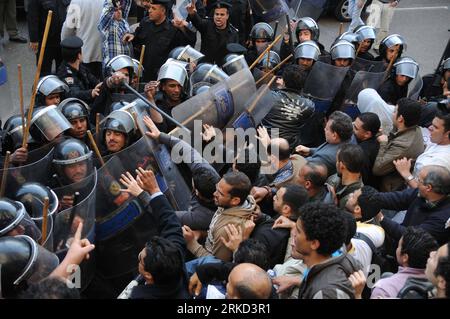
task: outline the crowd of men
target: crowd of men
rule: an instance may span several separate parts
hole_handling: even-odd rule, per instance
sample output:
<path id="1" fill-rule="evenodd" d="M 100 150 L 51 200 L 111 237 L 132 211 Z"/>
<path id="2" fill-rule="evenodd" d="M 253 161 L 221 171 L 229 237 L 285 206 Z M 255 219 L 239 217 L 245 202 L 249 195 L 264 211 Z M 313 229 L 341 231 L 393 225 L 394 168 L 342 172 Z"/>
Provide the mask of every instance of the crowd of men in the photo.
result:
<path id="1" fill-rule="evenodd" d="M 212 3 L 194 0 L 185 7 L 186 18 L 172 13 L 172 0 L 143 0 L 144 16 L 137 26 L 127 24 L 132 0 L 72 0 L 67 9 L 61 1 L 30 0 L 28 15 L 30 42 L 39 57 L 48 9 L 54 11 L 33 110 L 4 119 L 1 148 L 2 156 L 0 219 L 1 294 L 3 298 L 102 298 L 169 299 L 211 298 L 264 299 L 445 298 L 450 297 L 450 57 L 444 56 L 435 74 L 419 77 L 419 62 L 405 55 L 408 41 L 400 34 L 390 34 L 380 41 L 378 57 L 372 49 L 377 29 L 362 24 L 338 37 L 328 50 L 319 42 L 320 26 L 309 16 L 293 22 L 276 41 L 276 31 L 259 15 L 248 16 L 248 4 L 223 0 Z M 242 142 L 226 135 L 226 128 L 245 129 L 253 134 Z M 201 133 L 195 130 L 194 120 L 201 120 Z M 214 146 L 216 157 L 204 155 Z M 201 43 L 199 51 L 194 48 L 199 34 Z"/>

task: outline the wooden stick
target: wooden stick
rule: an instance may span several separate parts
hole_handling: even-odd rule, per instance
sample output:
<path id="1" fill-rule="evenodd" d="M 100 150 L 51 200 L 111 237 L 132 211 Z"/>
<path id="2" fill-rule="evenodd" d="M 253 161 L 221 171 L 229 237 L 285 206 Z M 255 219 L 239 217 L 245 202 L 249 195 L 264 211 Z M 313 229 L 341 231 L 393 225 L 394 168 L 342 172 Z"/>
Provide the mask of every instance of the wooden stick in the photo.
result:
<path id="1" fill-rule="evenodd" d="M 268 71 L 270 70 L 270 66 L 269 68 L 270 62 L 270 55 L 271 51 L 268 51 L 267 54 L 266 69 Z"/>
<path id="2" fill-rule="evenodd" d="M 396 59 L 397 59 L 399 48 L 397 48 L 394 53 L 394 54 L 389 63 L 388 67 L 385 72 L 386 72 L 385 75 L 384 81 L 386 81 L 389 76 L 391 70 Z"/>
<path id="3" fill-rule="evenodd" d="M 44 203 L 42 215 L 43 216 L 42 225 L 42 230 L 41 245 L 44 245 L 47 238 L 47 231 L 48 217 L 49 199 L 50 198 L 46 197 L 44 199 Z"/>
<path id="4" fill-rule="evenodd" d="M 341 22 L 339 26 L 339 32 L 338 36 L 342 35 L 343 33 L 343 23 Z"/>
<path id="5" fill-rule="evenodd" d="M 142 136 L 146 136 L 144 129 L 142 128 L 139 122 L 137 117 L 137 113 L 134 111 L 132 111 L 132 114 L 136 127 L 140 132 Z"/>
<path id="6" fill-rule="evenodd" d="M 282 35 L 283 34 L 279 34 L 275 39 L 260 55 L 252 64 L 249 68 L 251 70 L 261 61 L 266 53 L 271 50 L 272 47 L 281 39 Z"/>
<path id="7" fill-rule="evenodd" d="M 141 50 L 139 62 L 138 68 L 137 81 L 137 88 L 138 90 L 141 74 L 142 68 L 144 56 L 145 50 L 145 45 L 142 45 Z"/>
<path id="8" fill-rule="evenodd" d="M 101 113 L 96 113 L 95 131 L 95 132 L 98 137 L 99 131 L 100 115 L 100 114 Z"/>
<path id="9" fill-rule="evenodd" d="M 3 197 L 5 192 L 7 178 L 9 165 L 10 161 L 10 151 L 7 151 L 6 154 L 4 162 L 2 177 L 0 188 L 0 197 Z"/>
<path id="10" fill-rule="evenodd" d="M 45 50 L 49 31 L 50 26 L 52 19 L 52 15 L 53 13 L 50 9 L 48 12 L 43 38 L 39 55 L 38 63 L 36 71 L 33 85 L 33 89 L 28 112 L 26 124 L 26 128 L 23 135 L 22 147 L 26 147 L 30 127 L 30 123 L 35 103 L 35 100 L 37 92 L 37 86 L 39 79 Z"/>
<path id="11" fill-rule="evenodd" d="M 267 78 L 270 75 L 274 72 L 276 71 L 289 60 L 292 58 L 293 54 L 291 54 L 282 61 L 266 74 L 255 83 L 257 85 Z"/>
<path id="12" fill-rule="evenodd" d="M 252 113 L 258 102 L 261 98 L 266 92 L 268 90 L 269 90 L 271 85 L 272 85 L 276 78 L 276 76 L 272 76 L 271 80 L 268 83 L 266 87 L 264 87 L 254 100 L 247 110 L 248 113 Z"/>
<path id="13" fill-rule="evenodd" d="M 358 56 L 358 54 L 359 54 L 362 47 L 362 43 L 359 43 L 356 53 L 355 57 L 355 61 Z"/>
<path id="14" fill-rule="evenodd" d="M 87 133 L 92 147 L 97 156 L 100 161 L 100 162 L 103 167 L 105 163 L 101 155 L 96 143 L 90 130 L 88 130 Z"/>
<path id="15" fill-rule="evenodd" d="M 19 92 L 20 108 L 22 123 L 22 128 L 23 134 L 24 136 L 25 128 L 25 119 L 24 106 L 23 87 L 22 71 L 22 67 L 21 64 L 19 64 L 17 65 L 18 69 L 18 73 L 19 87 Z"/>

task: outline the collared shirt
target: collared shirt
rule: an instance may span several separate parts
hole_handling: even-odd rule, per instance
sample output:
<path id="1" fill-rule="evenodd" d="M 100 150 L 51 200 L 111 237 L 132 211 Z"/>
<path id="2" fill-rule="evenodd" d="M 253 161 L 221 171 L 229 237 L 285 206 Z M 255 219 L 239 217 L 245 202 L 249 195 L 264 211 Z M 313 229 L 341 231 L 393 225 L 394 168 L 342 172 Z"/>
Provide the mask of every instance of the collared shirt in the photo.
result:
<path id="1" fill-rule="evenodd" d="M 125 34 L 130 32 L 130 28 L 127 21 L 131 5 L 131 0 L 121 0 L 122 12 L 122 20 L 115 20 L 114 15 L 115 9 L 112 3 L 112 0 L 105 0 L 103 6 L 102 14 L 99 21 L 98 29 L 103 34 L 102 56 L 104 66 L 113 57 L 123 54 L 131 56 L 131 45 L 127 43 L 123 43 L 123 38 Z"/>
<path id="2" fill-rule="evenodd" d="M 380 279 L 375 285 L 373 289 L 371 297 L 372 299 L 379 298 L 396 298 L 401 289 L 403 288 L 406 282 L 409 277 L 414 277 L 425 278 L 425 269 L 420 269 L 408 267 L 402 267 L 400 266 L 397 273 L 388 278 Z"/>

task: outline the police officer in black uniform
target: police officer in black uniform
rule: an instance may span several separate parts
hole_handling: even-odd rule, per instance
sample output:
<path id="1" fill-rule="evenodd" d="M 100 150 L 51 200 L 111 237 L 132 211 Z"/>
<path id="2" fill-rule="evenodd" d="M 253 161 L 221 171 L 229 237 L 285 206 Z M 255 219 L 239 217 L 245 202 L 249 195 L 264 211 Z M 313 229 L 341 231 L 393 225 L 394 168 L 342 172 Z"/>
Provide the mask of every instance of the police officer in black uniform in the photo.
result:
<path id="1" fill-rule="evenodd" d="M 430 74 L 426 75 L 422 78 L 423 82 L 423 87 L 420 93 L 420 97 L 429 101 L 439 101 L 444 98 L 443 93 L 444 93 L 445 85 L 447 86 L 447 91 L 450 86 L 450 57 L 445 59 L 435 74 Z"/>
<path id="2" fill-rule="evenodd" d="M 83 45 L 82 39 L 76 36 L 72 36 L 65 39 L 61 42 L 61 51 L 63 62 L 59 67 L 57 71 L 57 76 L 69 86 L 69 92 L 68 97 L 72 97 L 80 99 L 89 104 L 93 102 L 94 98 L 99 95 L 100 84 L 98 79 L 82 64 L 82 54 L 81 49 Z"/>
<path id="3" fill-rule="evenodd" d="M 123 37 L 125 41 L 132 41 L 135 49 L 139 47 L 135 55 L 139 55 L 141 45 L 146 45 L 143 64 L 144 68 L 143 78 L 145 82 L 156 79 L 157 74 L 160 67 L 166 60 L 171 50 L 179 46 L 184 46 L 188 44 L 195 46 L 195 34 L 184 27 L 176 28 L 169 19 L 169 11 L 172 4 L 172 0 L 155 0 L 150 4 L 148 16 L 144 17 L 137 28 L 134 34 L 127 34 Z"/>
<path id="4" fill-rule="evenodd" d="M 235 43 L 239 42 L 239 37 L 238 30 L 228 21 L 230 16 L 231 4 L 224 1 L 219 1 L 214 4 L 212 13 L 213 19 L 202 19 L 197 13 L 195 7 L 192 3 L 186 7 L 189 15 L 189 18 L 200 33 L 201 35 L 201 52 L 206 55 L 202 62 L 222 64 L 227 53 L 226 47 L 228 43 Z"/>

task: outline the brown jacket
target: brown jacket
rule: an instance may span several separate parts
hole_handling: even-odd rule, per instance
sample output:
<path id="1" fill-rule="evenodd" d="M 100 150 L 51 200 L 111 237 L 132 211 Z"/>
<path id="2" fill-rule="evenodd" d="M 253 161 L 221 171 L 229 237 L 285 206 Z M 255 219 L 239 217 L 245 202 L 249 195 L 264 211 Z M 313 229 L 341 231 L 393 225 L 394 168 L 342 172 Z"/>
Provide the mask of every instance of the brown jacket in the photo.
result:
<path id="1" fill-rule="evenodd" d="M 187 247 L 191 253 L 198 257 L 212 255 L 224 261 L 232 261 L 232 251 L 227 248 L 221 241 L 220 237 L 228 238 L 224 227 L 229 224 L 233 224 L 237 227 L 241 227 L 243 231 L 245 221 L 249 219 L 252 214 L 256 211 L 257 207 L 255 199 L 250 194 L 243 205 L 237 207 L 233 207 L 228 209 L 218 208 L 211 221 L 204 248 L 196 241 L 189 243 Z"/>
<path id="2" fill-rule="evenodd" d="M 287 178 L 283 178 L 279 181 L 275 181 L 269 186 L 279 189 L 284 186 L 290 183 L 295 183 L 299 175 L 299 172 L 302 167 L 306 164 L 306 159 L 298 154 L 295 154 L 290 156 L 290 160 L 292 164 L 292 169 L 286 177 Z"/>
<path id="3" fill-rule="evenodd" d="M 381 185 L 380 190 L 384 192 L 396 191 L 404 182 L 399 173 L 397 172 L 393 161 L 404 157 L 411 158 L 415 161 L 418 156 L 423 153 L 425 148 L 420 127 L 415 126 L 400 132 L 394 132 L 390 134 L 388 142 L 380 143 L 379 151 L 374 163 L 373 172 L 374 176 L 381 176 Z"/>

